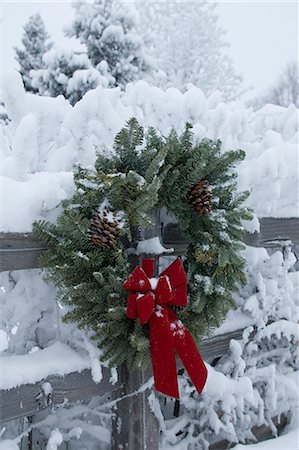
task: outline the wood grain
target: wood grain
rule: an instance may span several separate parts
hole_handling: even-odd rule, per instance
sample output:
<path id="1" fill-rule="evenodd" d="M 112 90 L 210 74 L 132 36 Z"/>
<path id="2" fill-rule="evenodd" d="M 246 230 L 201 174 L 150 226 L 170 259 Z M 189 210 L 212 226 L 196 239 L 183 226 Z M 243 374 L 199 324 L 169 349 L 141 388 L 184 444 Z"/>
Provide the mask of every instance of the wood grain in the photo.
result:
<path id="1" fill-rule="evenodd" d="M 38 258 L 47 248 L 45 244 L 37 240 L 29 233 L 0 233 L 0 271 L 27 269 L 39 267 Z M 299 245 L 299 218 L 289 218 L 285 219 L 269 218 L 262 218 L 260 221 L 260 233 L 246 234 L 244 240 L 247 245 L 258 247 L 275 248 L 281 248 L 285 245 L 286 241 L 290 241 L 295 245 Z M 161 241 L 166 248 L 174 248 L 174 255 L 180 255 L 186 253 L 186 240 L 184 234 L 181 232 L 177 223 L 170 223 L 161 227 Z M 157 236 L 160 234 L 160 228 L 156 227 L 155 231 Z M 147 231 L 144 237 L 149 238 L 150 236 Z M 169 256 L 169 254 L 164 255 Z"/>
<path id="2" fill-rule="evenodd" d="M 150 386 L 142 392 L 130 396 L 131 393 L 136 391 L 147 382 L 152 375 L 151 367 L 147 370 L 142 370 L 138 369 L 132 372 L 128 372 L 124 364 L 122 367 L 122 377 L 124 381 L 123 386 L 112 394 L 114 399 L 120 399 L 118 402 L 114 411 L 116 417 L 112 422 L 112 435 L 111 450 L 138 450 L 143 449 L 154 450 L 158 450 L 159 446 L 159 428 L 157 419 L 150 407 L 148 398 L 151 392 Z"/>
<path id="3" fill-rule="evenodd" d="M 0 422 L 5 422 L 20 417 L 33 415 L 38 411 L 45 408 L 79 400 L 85 400 L 97 395 L 103 395 L 113 391 L 121 386 L 121 380 L 112 386 L 109 380 L 112 373 L 108 368 L 103 368 L 103 380 L 99 383 L 95 383 L 92 378 L 90 370 L 86 369 L 81 372 L 72 372 L 64 377 L 56 376 L 51 376 L 34 384 L 27 384 L 8 390 L 0 390 Z M 44 391 L 42 386 L 44 382 L 50 383 L 52 390 L 52 395 L 48 398 L 44 395 Z"/>
<path id="4" fill-rule="evenodd" d="M 290 241 L 295 245 L 299 245 L 299 218 L 260 218 L 260 233 L 246 233 L 243 242 L 250 246 L 271 248 L 275 247 L 279 248 L 285 245 L 286 241 Z M 186 250 L 186 238 L 179 228 L 178 223 L 169 223 L 162 228 L 162 242 L 165 247 L 174 247 L 176 253 L 184 253 Z"/>
<path id="5" fill-rule="evenodd" d="M 0 271 L 27 269 L 38 268 L 39 266 L 38 260 L 41 255 L 47 248 L 45 244 L 33 238 L 32 234 L 28 233 L 0 233 Z"/>
<path id="6" fill-rule="evenodd" d="M 143 449 L 154 450 L 158 450 L 159 446 L 159 428 L 157 419 L 152 410 L 149 403 L 150 387 L 137 394 L 131 395 L 130 394 L 139 390 L 149 379 L 152 376 L 151 367 L 146 370 L 138 369 L 131 372 L 128 371 L 124 363 L 121 367 L 121 378 L 123 382 L 122 388 L 113 394 L 114 399 L 120 399 L 117 403 L 112 421 L 112 450 L 139 450 Z M 158 212 L 153 210 L 152 215 L 154 226 L 146 230 L 131 226 L 132 246 L 144 238 L 148 239 L 157 236 Z M 142 256 L 133 255 L 129 255 L 130 271 L 133 271 L 136 266 L 140 264 Z M 158 260 L 156 257 L 155 266 L 155 275 L 157 275 L 158 265 Z"/>
<path id="7" fill-rule="evenodd" d="M 42 384 L 46 382 L 50 383 L 53 390 L 52 401 L 52 405 L 58 405 L 63 403 L 67 400 L 69 402 L 91 398 L 92 396 L 105 394 L 109 392 L 115 391 L 114 398 L 124 395 L 137 390 L 139 386 L 145 383 L 151 375 L 151 371 L 136 371 L 128 375 L 122 367 L 121 379 L 117 384 L 113 385 L 109 382 L 110 374 L 110 369 L 103 368 L 103 378 L 101 383 L 96 384 L 92 379 L 90 370 L 85 370 L 80 373 L 76 372 L 71 373 L 63 377 L 51 376 L 35 384 L 26 384 L 13 389 L 0 391 L 0 422 L 4 422 L 19 417 L 34 415 L 39 409 L 49 407 L 43 394 Z M 231 339 L 241 339 L 243 331 L 241 329 L 232 332 L 217 336 L 203 339 L 200 345 L 200 351 L 205 361 L 211 364 L 213 361 L 227 353 L 229 348 L 229 343 Z M 139 399 L 132 399 L 132 406 L 128 406 L 128 402 L 123 402 L 123 405 L 119 405 L 119 411 L 122 411 L 126 416 L 128 407 L 135 411 L 137 404 L 144 401 L 141 394 Z M 127 376 L 127 386 L 124 385 Z M 143 395 L 148 397 L 148 391 Z M 178 362 L 178 368 L 182 366 Z M 133 450 L 134 446 L 129 448 Z M 151 416 L 146 419 L 150 420 Z"/>

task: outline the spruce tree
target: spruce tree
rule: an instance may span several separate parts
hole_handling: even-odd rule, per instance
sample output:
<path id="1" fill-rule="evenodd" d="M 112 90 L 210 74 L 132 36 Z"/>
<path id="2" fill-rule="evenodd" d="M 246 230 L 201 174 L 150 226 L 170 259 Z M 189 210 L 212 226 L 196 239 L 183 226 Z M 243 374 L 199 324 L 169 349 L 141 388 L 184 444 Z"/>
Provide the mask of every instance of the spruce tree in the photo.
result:
<path id="1" fill-rule="evenodd" d="M 104 61 L 107 66 L 109 75 L 111 76 L 110 85 L 124 87 L 127 83 L 135 80 L 141 77 L 150 70 L 150 63 L 145 54 L 145 49 L 143 40 L 138 31 L 137 26 L 136 12 L 132 4 L 127 4 L 113 0 L 94 0 L 93 3 L 76 2 L 74 5 L 75 11 L 75 18 L 72 24 L 67 31 L 68 36 L 79 38 L 82 44 L 86 46 L 88 56 L 94 68 L 100 68 Z"/>
<path id="2" fill-rule="evenodd" d="M 16 53 L 16 60 L 18 61 L 20 68 L 19 70 L 23 80 L 24 86 L 26 91 L 37 92 L 37 89 L 32 86 L 32 82 L 30 72 L 33 68 L 35 70 L 44 68 L 43 55 L 51 48 L 52 44 L 49 40 L 49 35 L 46 30 L 44 23 L 39 13 L 31 16 L 24 26 L 24 31 L 22 39 L 23 48 L 19 48 L 15 47 L 14 49 Z"/>
<path id="3" fill-rule="evenodd" d="M 92 67 L 87 55 L 81 52 L 76 52 L 71 49 L 53 48 L 43 56 L 43 61 L 44 67 L 38 70 L 33 70 L 31 73 L 32 85 L 39 95 L 44 95 L 54 97 L 61 95 L 68 99 L 72 105 L 81 99 L 87 91 L 93 89 L 99 85 L 108 86 L 108 81 L 106 77 L 100 74 L 100 72 Z"/>

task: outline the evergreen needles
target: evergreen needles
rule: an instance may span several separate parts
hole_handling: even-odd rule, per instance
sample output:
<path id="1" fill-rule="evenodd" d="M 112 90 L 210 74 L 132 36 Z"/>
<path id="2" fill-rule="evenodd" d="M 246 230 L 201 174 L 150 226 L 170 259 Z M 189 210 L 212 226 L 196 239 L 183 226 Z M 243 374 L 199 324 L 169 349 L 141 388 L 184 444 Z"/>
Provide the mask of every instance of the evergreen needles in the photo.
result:
<path id="1" fill-rule="evenodd" d="M 221 152 L 221 143 L 205 140 L 195 144 L 189 123 L 180 136 L 173 129 L 167 137 L 160 136 L 155 129 L 149 128 L 146 134 L 135 118 L 131 118 L 115 139 L 113 156 L 98 155 L 93 171 L 78 166 L 74 174 L 76 191 L 73 197 L 63 203 L 63 211 L 55 225 L 43 222 L 34 223 L 35 234 L 49 245 L 49 250 L 44 254 L 42 263 L 46 270 L 47 277 L 57 285 L 59 299 L 70 306 L 65 319 L 77 322 L 80 327 L 90 327 L 94 332 L 94 336 L 103 352 L 101 358 L 109 360 L 110 366 L 126 362 L 129 368 L 146 366 L 149 360 L 149 343 L 146 331 L 138 322 L 128 319 L 125 314 L 127 295 L 121 285 L 130 272 L 125 248 L 133 245 L 136 227 L 152 226 L 151 212 L 153 208 L 166 207 L 177 219 L 188 240 L 188 253 L 184 262 L 188 280 L 189 307 L 179 313 L 188 329 L 198 338 L 218 326 L 226 313 L 233 306 L 232 293 L 244 280 L 244 262 L 241 256 L 243 229 L 241 221 L 250 219 L 252 214 L 243 206 L 248 193 L 237 194 L 236 189 L 236 173 L 233 167 L 245 157 L 242 151 Z M 95 214 L 101 218 L 108 209 L 117 219 L 117 233 L 113 235 L 113 246 L 95 246 L 89 238 L 91 221 Z M 188 203 L 187 193 L 201 179 L 209 180 L 209 188 L 212 193 L 212 212 L 200 216 Z"/>

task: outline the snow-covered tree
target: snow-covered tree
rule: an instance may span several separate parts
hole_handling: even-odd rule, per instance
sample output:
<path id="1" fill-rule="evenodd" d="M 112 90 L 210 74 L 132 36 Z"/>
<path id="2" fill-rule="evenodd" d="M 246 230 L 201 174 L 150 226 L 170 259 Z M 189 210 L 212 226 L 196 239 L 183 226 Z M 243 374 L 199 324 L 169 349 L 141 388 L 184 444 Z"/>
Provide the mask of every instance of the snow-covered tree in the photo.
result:
<path id="1" fill-rule="evenodd" d="M 162 73 L 157 81 L 163 87 L 174 86 L 185 91 L 189 83 L 199 86 L 207 95 L 216 90 L 222 91 L 226 98 L 233 98 L 240 89 L 241 77 L 235 73 L 231 58 L 226 54 L 225 50 L 228 45 L 224 38 L 224 32 L 218 23 L 218 16 L 215 10 L 216 5 L 206 1 L 194 2 L 182 2 L 165 0 L 165 2 L 140 2 L 139 7 L 145 42 L 148 42 L 151 48 L 151 55 L 156 61 Z"/>
<path id="2" fill-rule="evenodd" d="M 251 430 L 253 426 L 267 424 L 271 429 L 274 436 L 278 432 L 271 418 L 287 412 L 290 417 L 296 414 L 297 398 L 296 370 L 298 370 L 297 345 L 298 333 L 298 311 L 296 287 L 298 283 L 298 272 L 289 272 L 296 259 L 287 246 L 284 252 L 277 252 L 269 257 L 267 250 L 247 247 L 244 254 L 247 260 L 247 269 L 248 283 L 236 297 L 240 310 L 236 312 L 235 321 L 252 324 L 247 326 L 240 341 L 230 340 L 230 355 L 225 354 L 213 367 L 209 366 L 209 372 L 206 390 L 199 396 L 184 374 L 181 380 L 181 392 L 183 393 L 181 401 L 180 415 L 176 420 L 172 419 L 165 427 L 164 442 L 178 448 L 180 442 L 184 448 L 201 449 L 208 449 L 211 441 L 225 439 L 233 443 L 255 440 Z M 234 316 L 231 310 L 231 321 Z M 212 282 L 209 290 L 213 290 Z"/>
<path id="3" fill-rule="evenodd" d="M 108 87 L 108 79 L 104 76 L 99 71 L 92 67 L 87 55 L 84 53 L 75 51 L 70 49 L 53 48 L 43 56 L 44 68 L 37 70 L 32 70 L 30 74 L 32 79 L 32 85 L 40 95 L 55 97 L 62 95 L 69 100 L 72 105 L 82 98 L 86 92 L 100 85 Z M 101 72 L 105 73 L 105 67 L 102 63 Z"/>
<path id="4" fill-rule="evenodd" d="M 294 61 L 289 62 L 273 86 L 269 88 L 267 92 L 261 97 L 257 99 L 253 102 L 255 106 L 260 107 L 267 103 L 288 107 L 290 104 L 294 104 L 297 107 L 299 107 L 299 84 L 298 63 Z"/>
<path id="5" fill-rule="evenodd" d="M 86 45 L 87 53 L 93 67 L 97 68 L 104 63 L 107 65 L 108 72 L 110 76 L 110 85 L 119 86 L 124 87 L 127 83 L 142 77 L 146 73 L 150 70 L 150 59 L 146 55 L 144 43 L 137 27 L 137 12 L 133 5 L 113 0 L 94 0 L 94 3 L 77 2 L 74 4 L 75 12 L 75 18 L 72 24 L 65 33 L 69 36 L 73 36 L 80 39 L 81 43 Z"/>
<path id="6" fill-rule="evenodd" d="M 19 48 L 15 47 L 14 49 L 16 53 L 16 60 L 18 61 L 20 68 L 19 70 L 21 74 L 26 91 L 36 92 L 31 83 L 30 71 L 33 69 L 37 70 L 44 66 L 43 59 L 43 55 L 51 48 L 52 44 L 49 40 L 49 35 L 46 30 L 44 23 L 39 13 L 31 16 L 24 26 L 24 31 L 22 39 L 23 48 Z"/>

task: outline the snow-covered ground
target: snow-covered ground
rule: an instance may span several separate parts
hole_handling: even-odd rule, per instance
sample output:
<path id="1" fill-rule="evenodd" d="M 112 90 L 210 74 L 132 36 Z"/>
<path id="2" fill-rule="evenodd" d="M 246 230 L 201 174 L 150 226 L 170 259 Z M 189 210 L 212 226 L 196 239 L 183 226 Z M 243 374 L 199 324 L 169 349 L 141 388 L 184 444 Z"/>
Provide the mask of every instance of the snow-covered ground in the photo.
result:
<path id="1" fill-rule="evenodd" d="M 6 109 L 11 121 L 8 126 L 2 124 L 2 175 L 3 197 L 1 230 L 6 231 L 30 231 L 33 220 L 43 218 L 53 220 L 57 217 L 60 201 L 71 195 L 73 190 L 72 177 L 73 165 L 79 162 L 87 167 L 93 164 L 97 153 L 111 151 L 115 135 L 130 117 L 136 116 L 142 125 L 156 127 L 165 134 L 173 127 L 181 131 L 186 121 L 193 123 L 195 139 L 209 138 L 222 140 L 224 149 L 243 148 L 246 152 L 246 159 L 239 167 L 239 189 L 252 191 L 248 203 L 259 217 L 298 217 L 298 155 L 297 148 L 298 126 L 298 110 L 292 105 L 288 108 L 269 105 L 255 112 L 238 102 L 224 103 L 218 92 L 206 98 L 199 88 L 192 87 L 184 94 L 173 88 L 163 91 L 142 81 L 128 85 L 124 93 L 119 88 L 107 89 L 100 87 L 87 93 L 84 98 L 73 107 L 61 96 L 54 98 L 25 94 L 19 74 L 13 72 L 3 85 L 3 97 Z"/>

